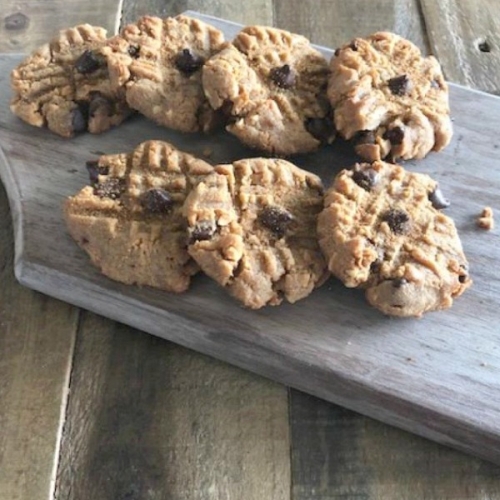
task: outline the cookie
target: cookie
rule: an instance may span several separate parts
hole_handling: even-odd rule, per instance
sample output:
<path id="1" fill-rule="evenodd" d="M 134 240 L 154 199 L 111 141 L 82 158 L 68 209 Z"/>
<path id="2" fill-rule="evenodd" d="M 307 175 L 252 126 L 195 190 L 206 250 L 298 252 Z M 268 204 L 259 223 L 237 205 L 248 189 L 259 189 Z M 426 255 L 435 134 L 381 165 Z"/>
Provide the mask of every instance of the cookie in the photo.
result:
<path id="1" fill-rule="evenodd" d="M 480 216 L 476 219 L 476 223 L 479 228 L 486 230 L 494 230 L 494 217 L 493 208 L 486 206 L 481 212 Z"/>
<path id="2" fill-rule="evenodd" d="M 312 47 L 305 37 L 277 29 L 257 26 L 244 28 L 223 50 L 207 61 L 202 71 L 203 87 L 213 108 L 222 110 L 231 117 L 227 130 L 247 145 L 272 154 L 287 155 L 315 150 L 323 142 L 332 142 L 334 135 L 333 124 L 330 117 L 331 112 L 326 97 L 326 87 L 328 79 L 328 63 L 320 53 Z"/>
<path id="3" fill-rule="evenodd" d="M 450 307 L 454 298 L 462 294 L 471 283 L 468 273 L 468 264 L 453 221 L 439 210 L 450 205 L 435 182 L 428 175 L 407 172 L 400 166 L 378 161 L 373 163 L 357 164 L 352 170 L 344 170 L 339 173 L 325 195 L 324 209 L 318 217 L 318 233 L 320 245 L 327 259 L 329 270 L 347 286 L 364 288 L 369 302 L 385 314 L 397 316 L 419 316 L 428 311 L 443 309 Z"/>
<path id="4" fill-rule="evenodd" d="M 210 165 L 190 155 L 177 150 L 170 144 L 158 141 L 150 141 L 139 145 L 132 153 L 101 156 L 98 161 L 87 163 L 91 184 L 65 201 L 64 213 L 69 233 L 105 276 L 127 284 L 146 285 L 173 292 L 183 292 L 188 288 L 191 276 L 199 269 L 187 253 L 186 223 L 182 213 L 182 206 L 187 194 L 198 181 L 214 170 Z"/>
<path id="5" fill-rule="evenodd" d="M 327 278 L 326 265 L 317 242 L 316 227 L 317 215 L 322 207 L 322 185 L 319 178 L 283 160 L 257 158 L 237 161 L 232 164 L 215 166 L 215 172 L 199 183 L 186 199 L 184 210 L 188 223 L 189 240 L 188 251 L 203 271 L 226 289 L 246 306 L 255 309 L 268 305 L 277 305 L 284 299 L 292 303 L 307 296 Z"/>
<path id="6" fill-rule="evenodd" d="M 63 31 L 49 43 L 45 44 L 25 59 L 11 74 L 11 85 L 13 92 L 11 103 L 11 111 L 29 124 L 39 127 L 45 127 L 66 138 L 87 130 L 92 133 L 100 133 L 122 122 L 131 112 L 125 101 L 123 92 L 112 90 L 105 59 L 99 55 L 99 51 L 106 42 L 106 29 L 83 24 Z"/>
<path id="7" fill-rule="evenodd" d="M 330 63 L 331 74 L 328 87 L 328 96 L 334 111 L 334 122 L 339 133 L 346 139 L 354 139 L 357 154 L 370 161 L 380 160 L 389 157 L 393 159 L 424 158 L 431 150 L 440 151 L 449 144 L 452 136 L 448 90 L 440 65 L 433 56 L 423 57 L 419 49 L 411 42 L 395 34 L 380 31 L 365 39 L 357 38 L 337 50 Z"/>
<path id="8" fill-rule="evenodd" d="M 218 125 L 221 116 L 213 111 L 204 95 L 201 83 L 201 69 L 205 61 L 220 49 L 224 40 L 223 33 L 203 22 L 183 15 L 162 19 L 145 15 L 135 23 L 125 27 L 118 36 L 113 38 L 106 47 L 104 53 L 107 60 L 112 84 L 117 88 L 125 90 L 126 100 L 131 107 L 161 125 L 184 132 L 208 131 Z"/>

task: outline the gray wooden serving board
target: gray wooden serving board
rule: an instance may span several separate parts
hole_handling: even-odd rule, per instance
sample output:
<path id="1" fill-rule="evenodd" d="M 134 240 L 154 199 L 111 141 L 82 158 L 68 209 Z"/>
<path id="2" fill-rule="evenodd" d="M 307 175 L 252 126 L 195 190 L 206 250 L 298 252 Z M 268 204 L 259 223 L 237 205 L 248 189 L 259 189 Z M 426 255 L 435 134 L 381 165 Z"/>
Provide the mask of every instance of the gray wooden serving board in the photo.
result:
<path id="1" fill-rule="evenodd" d="M 397 319 L 386 317 L 368 306 L 361 291 L 347 289 L 333 279 L 302 301 L 256 311 L 244 309 L 205 276 L 195 276 L 191 290 L 179 296 L 151 289 L 121 285 L 100 275 L 66 232 L 61 213 L 62 200 L 87 184 L 86 161 L 101 154 L 128 151 L 147 138 L 166 140 L 187 151 L 200 155 L 208 148 L 212 150 L 211 162 L 218 163 L 258 154 L 241 146 L 235 139 L 223 132 L 209 136 L 180 134 L 158 127 L 140 116 L 101 136 L 83 135 L 69 141 L 27 125 L 9 113 L 9 71 L 21 61 L 21 56 L 0 56 L 0 174 L 9 196 L 15 231 L 15 274 L 23 285 L 177 343 L 247 369 L 393 425 L 500 464 L 500 265 L 500 239 L 498 231 L 487 232 L 476 228 L 475 218 L 486 204 L 500 211 L 500 166 L 497 159 L 500 152 L 500 98 L 452 85 L 451 102 L 455 133 L 451 144 L 443 153 L 429 155 L 424 161 L 406 163 L 407 168 L 433 175 L 452 204 L 447 213 L 455 219 L 470 265 L 474 285 L 447 311 L 427 314 L 423 319 Z M 319 174 L 328 183 L 336 172 L 356 161 L 348 145 L 339 142 L 316 153 L 291 160 Z M 190 12 L 218 26 L 231 38 L 240 26 Z M 321 48 L 329 58 L 332 51 Z"/>

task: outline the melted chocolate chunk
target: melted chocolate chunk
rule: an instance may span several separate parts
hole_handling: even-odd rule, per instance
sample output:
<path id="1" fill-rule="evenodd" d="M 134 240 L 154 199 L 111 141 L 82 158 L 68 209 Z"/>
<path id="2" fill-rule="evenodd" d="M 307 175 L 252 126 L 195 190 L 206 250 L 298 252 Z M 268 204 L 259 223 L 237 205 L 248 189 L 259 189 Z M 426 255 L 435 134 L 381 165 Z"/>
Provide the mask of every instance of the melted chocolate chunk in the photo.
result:
<path id="1" fill-rule="evenodd" d="M 175 59 L 175 65 L 177 69 L 186 75 L 190 75 L 197 71 L 202 67 L 204 63 L 204 59 L 191 51 L 191 50 L 187 48 L 180 51 L 177 55 Z"/>
<path id="2" fill-rule="evenodd" d="M 103 96 L 98 92 L 94 92 L 91 97 L 88 113 L 89 113 L 89 117 L 93 117 L 99 114 L 106 116 L 111 116 L 113 111 L 113 105 L 108 99 Z"/>
<path id="3" fill-rule="evenodd" d="M 216 229 L 215 221 L 210 221 L 201 221 L 196 224 L 194 228 L 190 230 L 190 238 L 189 243 L 191 244 L 197 241 L 203 241 L 210 240 L 214 234 Z"/>
<path id="4" fill-rule="evenodd" d="M 371 168 L 363 170 L 355 170 L 353 173 L 352 178 L 355 183 L 367 191 L 371 191 L 371 188 L 375 186 L 379 179 L 379 176 L 377 171 Z"/>
<path id="5" fill-rule="evenodd" d="M 392 284 L 394 288 L 400 288 L 404 285 L 408 283 L 408 281 L 404 278 L 396 278 L 392 280 Z"/>
<path id="6" fill-rule="evenodd" d="M 399 145 L 403 142 L 404 138 L 404 132 L 402 128 L 398 126 L 395 127 L 391 129 L 389 129 L 384 133 L 383 138 L 390 141 L 392 145 Z"/>
<path id="7" fill-rule="evenodd" d="M 439 187 L 436 187 L 434 191 L 429 194 L 428 197 L 434 208 L 439 209 L 444 209 L 450 206 L 450 201 L 445 198 L 442 192 Z"/>
<path id="8" fill-rule="evenodd" d="M 463 284 L 464 283 L 468 280 L 469 276 L 468 269 L 465 265 L 460 265 L 460 268 L 462 272 L 462 274 L 460 274 L 458 278 L 459 282 Z"/>
<path id="9" fill-rule="evenodd" d="M 370 264 L 370 273 L 377 273 L 379 272 L 382 265 L 382 261 L 381 259 L 377 259 Z"/>
<path id="10" fill-rule="evenodd" d="M 99 166 L 98 161 L 94 160 L 86 161 L 86 167 L 89 175 L 90 183 L 94 187 L 97 183 L 98 185 L 99 175 L 109 175 L 109 167 L 105 166 Z"/>
<path id="11" fill-rule="evenodd" d="M 350 49 L 354 51 L 358 51 L 358 44 L 357 40 L 353 40 L 349 46 Z"/>
<path id="12" fill-rule="evenodd" d="M 71 126 L 74 133 L 79 133 L 87 130 L 88 121 L 89 113 L 89 103 L 82 101 L 77 101 L 77 108 L 73 109 L 71 113 Z"/>
<path id="13" fill-rule="evenodd" d="M 403 234 L 407 231 L 408 227 L 408 223 L 410 219 L 407 213 L 401 210 L 391 209 L 386 212 L 382 215 L 382 220 L 386 222 L 393 233 L 398 234 Z"/>
<path id="14" fill-rule="evenodd" d="M 365 130 L 358 133 L 356 141 L 356 145 L 375 144 L 376 142 L 376 135 L 374 131 L 369 130 Z"/>
<path id="15" fill-rule="evenodd" d="M 166 190 L 158 188 L 153 188 L 142 194 L 140 198 L 140 202 L 142 206 L 147 212 L 154 213 L 167 213 L 171 211 L 173 207 L 174 202 L 170 194 Z"/>
<path id="16" fill-rule="evenodd" d="M 84 74 L 88 74 L 94 72 L 100 68 L 105 66 L 105 61 L 102 56 L 97 55 L 94 51 L 89 50 L 85 50 L 81 55 L 75 62 L 75 68 L 79 73 Z"/>
<path id="17" fill-rule="evenodd" d="M 332 141 L 334 137 L 335 133 L 335 128 L 332 120 L 328 116 L 323 118 L 307 118 L 304 124 L 307 131 L 316 139 L 323 143 L 328 143 Z"/>
<path id="18" fill-rule="evenodd" d="M 128 52 L 131 57 L 133 58 L 137 58 L 139 57 L 140 47 L 138 46 L 130 45 L 128 48 Z"/>
<path id="19" fill-rule="evenodd" d="M 411 86 L 411 82 L 407 75 L 403 74 L 403 75 L 399 76 L 389 79 L 388 84 L 390 90 L 392 94 L 398 96 L 402 96 L 406 94 L 410 91 Z"/>
<path id="20" fill-rule="evenodd" d="M 285 89 L 289 89 L 295 85 L 296 77 L 295 73 L 287 63 L 285 65 L 271 69 L 269 76 L 272 81 L 279 87 Z"/>
<path id="21" fill-rule="evenodd" d="M 96 185 L 94 189 L 94 194 L 102 198 L 109 198 L 114 200 L 118 199 L 125 190 L 125 180 L 120 178 L 112 177 L 103 182 Z"/>
<path id="22" fill-rule="evenodd" d="M 294 219 L 293 215 L 287 211 L 277 206 L 268 206 L 262 210 L 259 216 L 259 220 L 263 226 L 271 230 L 278 238 L 282 238 L 285 234 L 290 224 Z"/>

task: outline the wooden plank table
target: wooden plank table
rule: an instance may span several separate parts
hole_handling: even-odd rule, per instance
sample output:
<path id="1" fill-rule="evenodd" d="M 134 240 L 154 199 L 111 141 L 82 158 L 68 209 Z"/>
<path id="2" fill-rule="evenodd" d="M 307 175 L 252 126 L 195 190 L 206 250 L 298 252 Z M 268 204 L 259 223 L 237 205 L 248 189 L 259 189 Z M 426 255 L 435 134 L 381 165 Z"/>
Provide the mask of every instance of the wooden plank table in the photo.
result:
<path id="1" fill-rule="evenodd" d="M 376 499 L 500 499 L 500 468 L 448 449 L 119 324 L 75 308 L 19 286 L 14 280 L 12 227 L 6 195 L 0 191 L 0 500 L 75 499 L 200 499 L 277 500 Z M 352 37 L 382 29 L 396 31 L 440 58 L 448 79 L 494 93 L 500 92 L 500 4 L 494 0 L 469 1 L 461 0 L 246 0 L 145 1 L 49 0 L 4 0 L 0 6 L 0 52 L 25 52 L 39 45 L 59 29 L 82 22 L 105 26 L 110 32 L 143 14 L 170 15 L 191 9 L 246 24 L 269 24 L 303 33 L 316 43 L 333 47 Z"/>

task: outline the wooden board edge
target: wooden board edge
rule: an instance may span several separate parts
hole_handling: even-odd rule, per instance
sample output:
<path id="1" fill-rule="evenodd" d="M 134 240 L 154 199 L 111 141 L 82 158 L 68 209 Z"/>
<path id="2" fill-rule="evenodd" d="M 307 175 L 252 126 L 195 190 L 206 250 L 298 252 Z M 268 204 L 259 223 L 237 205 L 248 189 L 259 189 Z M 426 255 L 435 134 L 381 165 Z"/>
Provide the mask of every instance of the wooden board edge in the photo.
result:
<path id="1" fill-rule="evenodd" d="M 10 166 L 7 158 L 0 143 L 0 178 L 5 188 L 7 194 L 11 215 L 13 221 L 14 239 L 14 272 L 17 280 L 21 282 L 20 278 L 22 274 L 24 246 L 24 240 L 22 228 L 24 221 L 22 206 L 21 191 L 17 183 L 13 170 Z"/>
<path id="2" fill-rule="evenodd" d="M 145 325 L 143 314 L 131 315 L 125 322 L 118 308 L 114 308 L 110 300 L 90 301 L 80 298 L 91 296 L 98 287 L 54 269 L 50 269 L 35 263 L 24 263 L 20 262 L 18 279 L 21 284 L 69 303 L 159 337 L 179 344 L 190 349 L 194 349 L 190 334 L 197 334 L 196 351 L 244 369 L 388 424 L 458 450 L 500 465 L 500 435 L 483 430 L 478 423 L 466 422 L 397 395 L 372 388 L 342 374 L 317 370 L 302 360 L 296 359 L 284 366 L 276 361 L 279 355 L 265 346 L 252 345 L 253 349 L 260 350 L 260 364 L 256 367 L 253 356 L 245 356 L 245 349 L 241 349 L 241 355 L 234 350 L 220 349 L 209 339 L 210 335 L 199 335 L 204 325 L 186 318 L 164 311 L 160 314 L 151 308 L 151 321 Z M 304 380 L 300 375 L 305 369 L 312 372 L 309 380 Z M 127 307 L 133 307 L 134 303 L 141 305 L 132 298 L 127 298 Z M 55 287 L 49 287 L 45 284 L 48 277 Z M 161 327 L 169 324 L 168 333 Z"/>

